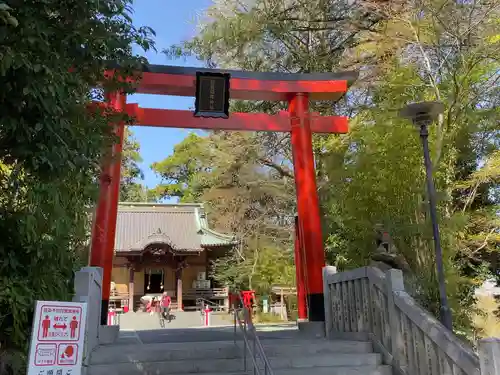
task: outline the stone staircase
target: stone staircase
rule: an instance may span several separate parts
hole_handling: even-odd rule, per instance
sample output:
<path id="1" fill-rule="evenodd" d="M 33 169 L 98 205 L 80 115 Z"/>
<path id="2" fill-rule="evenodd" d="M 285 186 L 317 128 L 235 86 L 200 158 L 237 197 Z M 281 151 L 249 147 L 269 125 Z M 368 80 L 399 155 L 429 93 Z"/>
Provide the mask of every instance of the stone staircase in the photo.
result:
<path id="1" fill-rule="evenodd" d="M 231 341 L 177 342 L 154 344 L 100 346 L 92 355 L 87 375 L 176 375 L 192 373 L 198 373 L 206 375 L 225 374 L 239 375 L 253 372 L 251 357 L 247 353 L 247 371 L 245 371 L 243 356 L 243 341 L 235 342 Z M 259 336 L 274 373 L 278 375 L 299 375 L 308 373 L 320 375 L 391 375 L 391 368 L 381 364 L 381 355 L 374 353 L 371 342 L 302 338 L 298 332 L 286 335 L 282 339 L 274 332 L 261 332 Z"/>
<path id="2" fill-rule="evenodd" d="M 391 269 L 384 272 L 374 267 L 365 267 L 340 273 L 333 267 L 325 267 L 323 271 L 325 303 L 325 323 L 326 339 L 313 339 L 290 328 L 287 333 L 274 326 L 269 333 L 266 327 L 258 327 L 258 336 L 275 375 L 389 375 L 393 373 L 412 375 L 500 375 L 500 338 L 489 338 L 478 340 L 476 350 L 449 331 L 417 303 L 405 290 L 402 271 Z M 92 351 L 90 356 L 84 356 L 84 375 L 178 375 L 196 373 L 207 375 L 223 374 L 240 375 L 253 373 L 251 358 L 247 351 L 248 366 L 244 367 L 242 335 L 238 330 L 237 343 L 233 342 L 234 332 L 231 326 L 203 329 L 177 329 L 130 331 L 123 331 L 116 341 L 116 327 L 100 326 L 101 272 L 92 268 L 85 268 L 75 274 L 75 300 L 88 302 L 87 348 Z M 112 341 L 111 345 L 98 345 Z"/>

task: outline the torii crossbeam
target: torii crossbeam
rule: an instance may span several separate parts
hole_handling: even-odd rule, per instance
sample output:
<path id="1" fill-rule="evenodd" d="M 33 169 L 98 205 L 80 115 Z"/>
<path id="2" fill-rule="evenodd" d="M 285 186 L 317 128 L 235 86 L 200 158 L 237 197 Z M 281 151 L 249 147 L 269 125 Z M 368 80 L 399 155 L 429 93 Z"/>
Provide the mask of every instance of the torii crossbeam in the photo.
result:
<path id="1" fill-rule="evenodd" d="M 336 101 L 344 95 L 349 87 L 357 78 L 358 72 L 298 74 L 267 73 L 204 69 L 188 67 L 145 65 L 135 92 L 160 95 L 194 96 L 196 88 L 196 72 L 230 73 L 230 99 L 276 101 L 288 101 L 288 111 L 272 115 L 261 113 L 231 113 L 228 119 L 195 117 L 192 111 L 149 108 L 142 108 L 135 104 L 126 104 L 126 95 L 119 92 L 107 93 L 108 106 L 119 112 L 125 112 L 136 118 L 136 126 L 171 127 L 197 129 L 285 132 L 291 132 L 291 138 L 297 200 L 298 221 L 300 229 L 300 251 L 295 251 L 297 280 L 304 280 L 307 301 L 299 298 L 300 319 L 307 318 L 311 321 L 325 321 L 322 272 L 325 261 L 312 143 L 312 133 L 345 133 L 349 130 L 347 117 L 335 116 L 320 116 L 309 112 L 309 100 Z M 90 265 L 103 268 L 103 306 L 102 323 L 106 324 L 109 300 L 120 182 L 120 158 L 124 135 L 124 123 L 113 124 L 120 141 L 113 146 L 110 159 L 104 163 L 101 177 L 100 194 L 94 219 Z M 308 316 L 303 316 L 307 306 Z"/>

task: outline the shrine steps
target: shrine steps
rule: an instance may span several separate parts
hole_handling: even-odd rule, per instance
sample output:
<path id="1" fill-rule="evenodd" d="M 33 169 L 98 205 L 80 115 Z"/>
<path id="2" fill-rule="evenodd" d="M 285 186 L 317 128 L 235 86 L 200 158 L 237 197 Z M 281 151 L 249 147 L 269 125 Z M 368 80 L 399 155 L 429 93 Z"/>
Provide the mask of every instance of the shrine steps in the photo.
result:
<path id="1" fill-rule="evenodd" d="M 88 375 L 179 375 L 193 373 L 208 375 L 222 374 L 231 375 L 240 375 L 252 372 L 251 359 L 247 357 L 248 371 L 244 372 L 243 355 L 243 342 L 237 341 L 237 347 L 233 341 L 172 343 L 138 345 L 126 345 L 102 347 L 92 354 Z M 371 343 L 351 341 L 329 341 L 322 339 L 288 339 L 265 339 L 261 341 L 275 375 L 299 375 L 312 373 L 320 375 L 391 375 L 391 367 L 381 365 L 381 356 L 373 352 Z"/>

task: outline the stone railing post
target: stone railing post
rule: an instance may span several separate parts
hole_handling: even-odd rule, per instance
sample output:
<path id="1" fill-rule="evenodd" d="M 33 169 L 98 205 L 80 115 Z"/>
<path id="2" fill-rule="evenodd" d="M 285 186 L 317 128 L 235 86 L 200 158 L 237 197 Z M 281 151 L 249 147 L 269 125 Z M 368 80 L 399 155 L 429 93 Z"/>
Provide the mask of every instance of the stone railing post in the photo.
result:
<path id="1" fill-rule="evenodd" d="M 404 344 L 401 330 L 400 329 L 400 320 L 398 312 L 394 302 L 394 292 L 404 291 L 404 280 L 402 271 L 397 269 L 390 269 L 385 273 L 386 277 L 387 305 L 389 319 L 390 339 L 391 347 L 386 349 L 392 350 L 391 351 L 393 363 L 400 368 L 406 365 L 404 362 L 404 357 L 402 350 Z"/>
<path id="2" fill-rule="evenodd" d="M 500 338 L 487 338 L 479 340 L 478 345 L 478 351 L 480 363 L 480 375 L 500 375 Z"/>
<path id="3" fill-rule="evenodd" d="M 333 326 L 333 320 L 332 301 L 329 283 L 329 276 L 337 273 L 336 267 L 332 266 L 325 266 L 323 269 L 323 287 L 324 297 L 325 319 L 325 333 L 327 339 L 331 338 L 331 333 Z"/>
<path id="4" fill-rule="evenodd" d="M 85 267 L 75 273 L 74 284 L 75 294 L 73 300 L 75 302 L 83 302 L 87 303 L 87 313 L 85 339 L 84 357 L 84 365 L 87 364 L 89 354 L 99 343 L 99 332 L 101 309 L 102 279 L 102 268 L 96 267 Z"/>

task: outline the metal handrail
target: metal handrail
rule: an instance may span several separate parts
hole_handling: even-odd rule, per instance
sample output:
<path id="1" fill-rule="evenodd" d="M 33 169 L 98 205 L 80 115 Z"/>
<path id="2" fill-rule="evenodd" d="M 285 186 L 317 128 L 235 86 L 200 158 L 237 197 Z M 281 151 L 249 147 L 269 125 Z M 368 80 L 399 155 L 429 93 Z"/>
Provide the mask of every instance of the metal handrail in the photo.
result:
<path id="1" fill-rule="evenodd" d="M 234 340 L 236 345 L 237 327 L 237 323 L 243 335 L 243 340 L 244 346 L 243 350 L 244 360 L 244 371 L 247 371 L 247 349 L 249 353 L 253 364 L 253 371 L 254 375 L 275 375 L 271 367 L 262 345 L 257 335 L 255 327 L 252 322 L 251 315 L 247 307 L 239 308 L 234 307 Z M 260 357 L 264 365 L 264 371 L 260 368 L 257 362 L 257 357 Z M 240 317 L 240 313 L 243 312 L 243 323 Z M 253 339 L 253 345 L 249 342 Z"/>
<path id="2" fill-rule="evenodd" d="M 203 298 L 197 298 L 196 303 L 197 306 L 201 304 L 199 303 L 202 302 L 202 303 L 210 306 L 210 307 L 214 307 L 214 310 L 219 311 L 223 311 L 224 309 L 224 307 L 223 306 L 219 304 Z M 203 306 L 200 307 L 203 308 Z"/>

